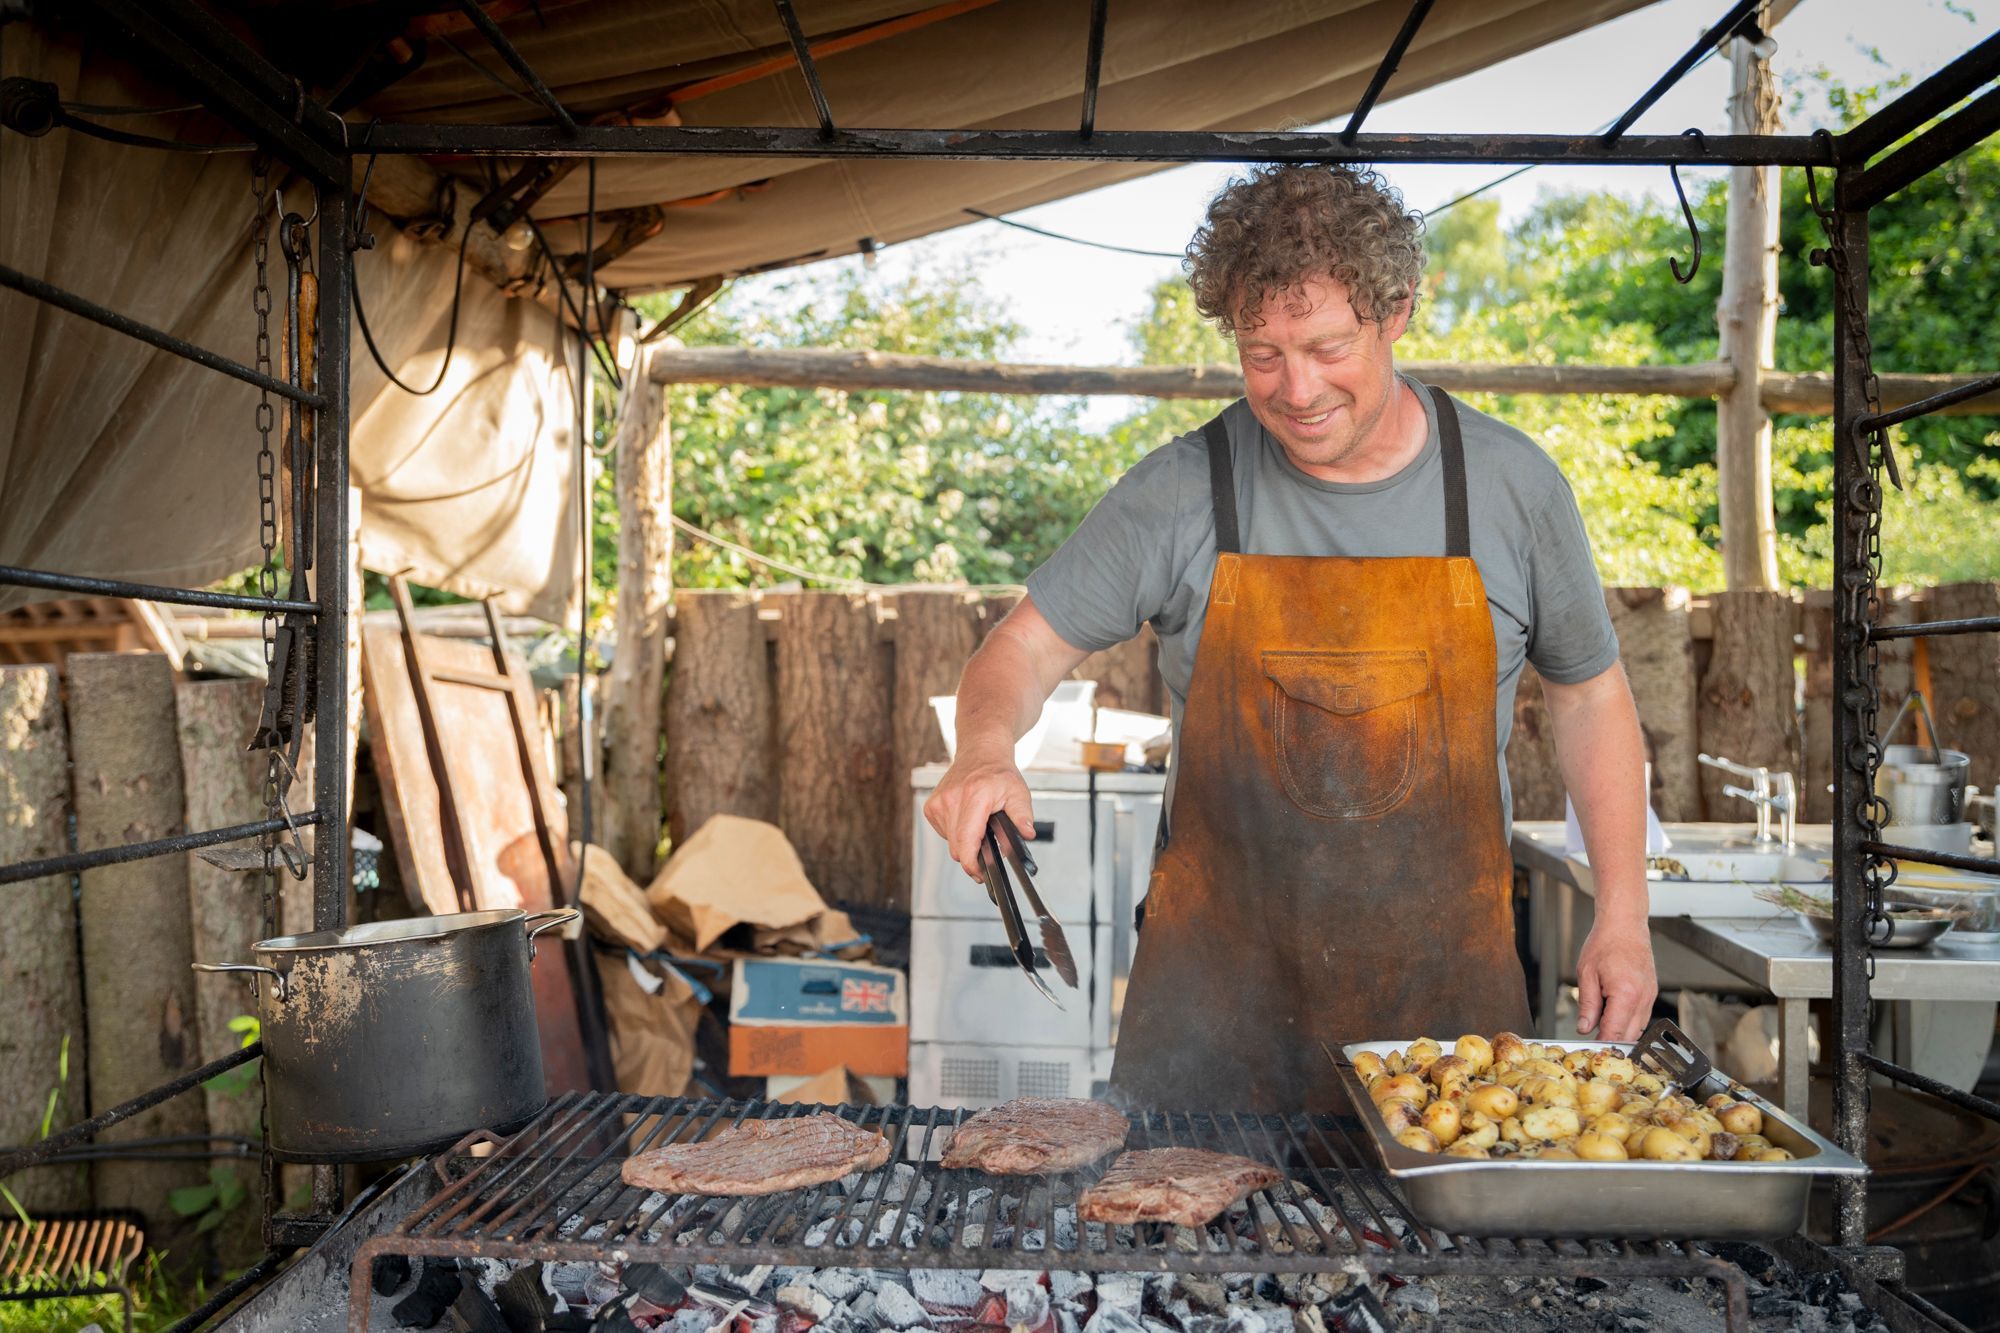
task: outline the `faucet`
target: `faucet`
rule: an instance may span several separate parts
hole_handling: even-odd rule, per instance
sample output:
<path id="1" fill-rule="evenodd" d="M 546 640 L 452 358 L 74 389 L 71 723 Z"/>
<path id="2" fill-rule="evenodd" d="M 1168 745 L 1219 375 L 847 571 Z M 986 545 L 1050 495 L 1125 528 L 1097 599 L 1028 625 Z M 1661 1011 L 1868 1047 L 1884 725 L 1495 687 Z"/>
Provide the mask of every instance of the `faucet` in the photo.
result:
<path id="1" fill-rule="evenodd" d="M 1796 782 L 1792 773 L 1782 771 L 1775 773 L 1764 767 L 1749 767 L 1725 758 L 1702 753 L 1697 756 L 1699 763 L 1743 778 L 1754 784 L 1751 788 L 1725 784 L 1724 794 L 1751 802 L 1756 809 L 1756 843 L 1766 846 L 1779 845 L 1789 848 L 1794 845 L 1798 802 Z M 1771 829 L 1773 811 L 1779 816 L 1780 838 L 1773 839 Z"/>

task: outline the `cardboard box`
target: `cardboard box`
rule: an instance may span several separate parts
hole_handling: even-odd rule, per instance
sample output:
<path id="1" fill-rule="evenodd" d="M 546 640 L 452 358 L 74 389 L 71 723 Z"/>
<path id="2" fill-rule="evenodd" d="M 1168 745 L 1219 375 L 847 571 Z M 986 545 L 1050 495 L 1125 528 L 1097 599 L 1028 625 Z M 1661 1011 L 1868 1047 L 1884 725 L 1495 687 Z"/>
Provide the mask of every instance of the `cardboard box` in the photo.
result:
<path id="1" fill-rule="evenodd" d="M 899 1076 L 907 1073 L 909 1033 L 907 981 L 902 971 L 873 965 L 812 960 L 744 958 L 733 963 L 730 1005 L 730 1072 L 732 1076 L 816 1075 L 840 1065 L 857 1075 Z"/>

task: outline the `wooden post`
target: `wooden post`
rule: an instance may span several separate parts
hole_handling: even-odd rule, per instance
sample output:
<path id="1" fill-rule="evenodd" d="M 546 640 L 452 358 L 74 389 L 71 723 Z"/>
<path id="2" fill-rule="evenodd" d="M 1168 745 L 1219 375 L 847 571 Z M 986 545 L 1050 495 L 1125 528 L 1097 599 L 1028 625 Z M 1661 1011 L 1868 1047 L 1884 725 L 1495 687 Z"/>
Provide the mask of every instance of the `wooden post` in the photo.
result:
<path id="1" fill-rule="evenodd" d="M 1696 679 L 1688 592 L 1681 588 L 1607 588 L 1607 603 L 1620 645 L 1620 652 L 1641 720 L 1652 745 L 1655 789 L 1658 793 L 1657 814 L 1667 821 L 1699 818 L 1700 796 L 1697 769 Z"/>
<path id="2" fill-rule="evenodd" d="M 174 690 L 187 822 L 195 830 L 263 819 L 266 753 L 244 748 L 259 719 L 264 688 L 261 680 L 182 681 Z M 253 945 L 260 936 L 259 903 L 261 871 L 225 870 L 192 853 L 185 856 L 194 961 L 232 963 L 253 961 Z M 203 974 L 194 979 L 200 1062 L 218 1059 L 241 1046 L 241 1035 L 228 1027 L 237 1016 L 256 1014 L 255 991 L 238 975 Z M 261 1135 L 261 1094 L 255 1078 L 224 1080 L 222 1088 L 210 1085 L 197 1094 L 205 1103 L 208 1127 L 213 1134 Z M 217 1257 L 226 1266 L 241 1267 L 261 1255 L 261 1220 L 255 1207 L 236 1208 L 216 1233 Z M 235 1164 L 240 1182 L 255 1191 L 255 1162 Z M 280 886 L 294 882 L 280 869 Z"/>
<path id="3" fill-rule="evenodd" d="M 891 735 L 889 646 L 878 633 L 878 604 L 873 595 L 808 591 L 787 595 L 778 652 L 779 823 L 796 848 L 810 878 L 824 896 L 876 907 L 891 902 L 884 851 L 890 823 L 902 824 L 902 807 L 890 801 Z"/>
<path id="4" fill-rule="evenodd" d="M 896 892 L 889 905 L 905 911 L 909 909 L 912 791 L 908 784 L 911 770 L 924 764 L 945 761 L 947 754 L 929 697 L 954 693 L 965 663 L 978 643 L 981 594 L 970 590 L 924 591 L 897 593 L 896 598 L 891 805 L 898 815 L 890 826 L 887 851 L 889 884 Z"/>
<path id="5" fill-rule="evenodd" d="M 45 1114 L 52 1131 L 86 1118 L 86 1034 L 76 931 L 76 910 L 69 876 L 63 874 L 0 888 L 0 1083 L 0 1145 L 29 1144 L 41 1136 Z M 0 864 L 42 858 L 67 852 L 70 808 L 69 750 L 57 672 L 53 666 L 0 666 Z M 87 1208 L 91 1198 L 88 1166 L 40 1167 L 15 1176 L 6 1183 L 29 1213 Z M 67 1040 L 67 1079 L 61 1077 Z"/>
<path id="6" fill-rule="evenodd" d="M 1933 693 L 1929 700 L 1944 746 L 1966 752 L 1972 760 L 1970 783 L 1990 792 L 2000 780 L 2000 698 L 1996 698 L 1995 682 L 2000 679 L 2000 645 L 1990 633 L 1939 637 L 1929 641 L 1930 674 Z M 1984 582 L 1940 586 L 1933 591 L 1926 619 L 1955 619 L 2000 614 L 2000 584 Z M 1898 739 L 1911 740 L 1922 726 L 1916 725 Z M 1884 712 L 1882 725 L 1887 727 L 1890 714 Z"/>
<path id="7" fill-rule="evenodd" d="M 776 746 L 769 645 L 759 613 L 759 594 L 737 590 L 681 591 L 676 598 L 674 657 L 667 691 L 668 797 L 673 841 L 681 844 L 714 814 L 728 813 L 769 821 L 777 819 Z"/>
<path id="8" fill-rule="evenodd" d="M 200 1064 L 200 1048 L 192 960 L 186 857 L 166 855 L 82 872 L 83 973 L 88 1004 L 90 1101 L 97 1112 L 138 1095 Z M 166 658 L 156 654 L 78 654 L 68 658 L 73 789 L 79 850 L 91 850 L 168 836 L 184 828 L 184 781 L 176 733 L 173 682 Z M 93 1169 L 97 1207 L 136 1209 L 146 1217 L 149 1242 L 188 1260 L 194 1258 L 194 1219 L 178 1219 L 167 1205 L 170 1190 L 205 1181 L 204 1165 L 184 1162 L 104 1161 Z M 190 1094 L 168 1100 L 98 1135 L 98 1141 L 208 1132 L 202 1096 Z"/>
<path id="9" fill-rule="evenodd" d="M 1718 313 L 1720 357 L 1734 368 L 1733 382 L 1718 398 L 1717 433 L 1718 480 L 1725 586 L 1734 591 L 1778 588 L 1772 480 L 1772 425 L 1762 400 L 1762 377 L 1773 366 L 1779 296 L 1777 265 L 1779 243 L 1778 174 L 1777 168 L 1740 166 L 1731 169 L 1722 288 Z M 1759 56 L 1751 43 L 1741 38 L 1730 41 L 1734 91 L 1730 103 L 1731 134 L 1774 134 L 1779 128 L 1779 103 L 1768 59 Z"/>
<path id="10" fill-rule="evenodd" d="M 630 876 L 644 884 L 652 877 L 661 828 L 661 710 L 668 608 L 671 595 L 672 515 L 671 503 L 672 453 L 664 390 L 650 381 L 640 355 L 627 373 L 616 434 L 616 480 L 619 510 L 619 559 L 615 618 L 617 650 L 605 685 L 605 751 L 606 823 L 600 840 Z"/>
<path id="11" fill-rule="evenodd" d="M 1718 592 L 1710 600 L 1714 646 L 1700 686 L 1699 749 L 1747 765 L 1799 773 L 1795 705 L 1797 678 L 1794 665 L 1796 608 L 1788 593 L 1763 591 Z M 1746 802 L 1723 794 L 1724 785 L 1744 786 L 1743 780 L 1704 766 L 1700 776 L 1705 818 L 1735 822 L 1750 822 L 1757 812 Z"/>

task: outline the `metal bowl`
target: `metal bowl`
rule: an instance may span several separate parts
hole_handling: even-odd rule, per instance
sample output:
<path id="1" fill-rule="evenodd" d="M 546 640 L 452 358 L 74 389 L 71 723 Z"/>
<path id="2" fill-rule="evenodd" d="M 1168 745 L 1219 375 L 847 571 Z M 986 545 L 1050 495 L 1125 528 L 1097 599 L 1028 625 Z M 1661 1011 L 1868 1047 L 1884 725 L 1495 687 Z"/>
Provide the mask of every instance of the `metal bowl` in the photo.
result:
<path id="1" fill-rule="evenodd" d="M 1953 927 L 1953 918 L 1939 909 L 1912 904 L 1884 903 L 1888 910 L 1921 910 L 1940 911 L 1936 918 L 1917 920 L 1898 919 L 1893 922 L 1894 929 L 1889 938 L 1872 940 L 1873 947 L 1880 949 L 1916 949 L 1928 946 Z M 1795 911 L 1795 916 L 1818 938 L 1831 946 L 1834 942 L 1834 919 Z"/>

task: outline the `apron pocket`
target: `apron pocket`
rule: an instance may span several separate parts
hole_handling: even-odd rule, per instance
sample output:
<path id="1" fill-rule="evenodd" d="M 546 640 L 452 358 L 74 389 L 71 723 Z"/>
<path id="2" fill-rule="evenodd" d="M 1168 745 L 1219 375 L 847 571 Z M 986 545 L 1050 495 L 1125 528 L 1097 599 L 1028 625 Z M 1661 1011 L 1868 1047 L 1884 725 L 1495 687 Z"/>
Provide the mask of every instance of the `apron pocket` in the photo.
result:
<path id="1" fill-rule="evenodd" d="M 1273 651 L 1262 654 L 1262 666 L 1271 683 L 1271 719 L 1281 780 L 1289 798 L 1307 813 L 1326 818 L 1371 818 L 1387 812 L 1406 800 L 1416 780 L 1421 703 L 1433 686 L 1427 651 L 1355 652 Z"/>

